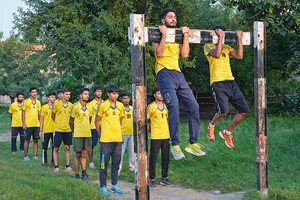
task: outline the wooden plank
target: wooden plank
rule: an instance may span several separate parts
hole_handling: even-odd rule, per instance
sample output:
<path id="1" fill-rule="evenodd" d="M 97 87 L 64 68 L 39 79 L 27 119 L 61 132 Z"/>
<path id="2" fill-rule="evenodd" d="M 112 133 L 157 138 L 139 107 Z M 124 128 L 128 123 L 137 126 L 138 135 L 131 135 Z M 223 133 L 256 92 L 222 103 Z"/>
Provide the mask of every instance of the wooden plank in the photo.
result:
<path id="1" fill-rule="evenodd" d="M 147 121 L 146 114 L 147 110 L 146 97 L 147 95 L 145 83 L 145 53 L 144 30 L 144 15 L 135 14 L 131 14 L 130 18 L 129 39 L 131 47 L 131 57 L 132 79 L 132 90 L 133 92 L 132 96 L 133 108 L 134 130 L 135 173 L 136 186 L 135 189 L 135 200 L 147 200 L 150 198 L 148 180 L 149 179 L 148 172 L 148 148 Z"/>
<path id="2" fill-rule="evenodd" d="M 266 27 L 264 22 L 254 22 L 254 58 L 254 76 L 255 98 L 255 108 L 256 130 L 256 161 L 257 183 L 257 190 L 260 191 L 263 196 L 268 196 L 268 158 L 267 135 L 267 109 L 266 86 Z"/>
<path id="3" fill-rule="evenodd" d="M 218 40 L 218 36 L 216 34 L 214 30 L 204 30 L 190 29 L 189 38 L 189 42 L 192 43 L 197 44 L 201 44 L 210 43 L 217 44 Z M 157 27 L 146 27 L 145 26 L 144 31 L 145 42 L 160 42 L 161 38 L 161 34 L 158 29 Z M 168 28 L 167 31 L 167 42 L 171 42 L 182 43 L 183 37 L 181 29 L 175 28 Z M 225 38 L 223 42 L 223 44 L 237 44 L 237 39 L 236 35 L 234 31 L 225 31 Z M 251 45 L 252 43 L 252 33 L 250 32 L 244 32 L 242 41 L 243 45 Z"/>

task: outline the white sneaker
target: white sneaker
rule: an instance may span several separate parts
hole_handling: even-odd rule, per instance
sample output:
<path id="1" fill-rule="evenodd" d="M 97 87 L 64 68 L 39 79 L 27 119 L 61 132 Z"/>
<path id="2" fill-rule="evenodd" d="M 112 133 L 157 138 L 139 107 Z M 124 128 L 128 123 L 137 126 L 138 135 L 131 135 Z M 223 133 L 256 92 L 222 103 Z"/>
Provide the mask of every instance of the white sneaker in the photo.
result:
<path id="1" fill-rule="evenodd" d="M 175 160 L 179 160 L 185 158 L 185 156 L 181 150 L 180 146 L 178 145 L 173 145 L 175 146 L 171 146 L 171 153 L 172 153 Z"/>
<path id="2" fill-rule="evenodd" d="M 73 172 L 74 172 L 71 167 L 65 167 L 65 171 L 70 173 Z"/>
<path id="3" fill-rule="evenodd" d="M 94 169 L 95 167 L 94 163 L 89 163 L 89 168 Z"/>
<path id="4" fill-rule="evenodd" d="M 35 156 L 34 155 L 33 160 L 39 160 L 39 157 Z"/>
<path id="5" fill-rule="evenodd" d="M 61 170 L 57 167 L 55 168 L 54 169 L 54 173 L 59 173 L 60 171 Z"/>

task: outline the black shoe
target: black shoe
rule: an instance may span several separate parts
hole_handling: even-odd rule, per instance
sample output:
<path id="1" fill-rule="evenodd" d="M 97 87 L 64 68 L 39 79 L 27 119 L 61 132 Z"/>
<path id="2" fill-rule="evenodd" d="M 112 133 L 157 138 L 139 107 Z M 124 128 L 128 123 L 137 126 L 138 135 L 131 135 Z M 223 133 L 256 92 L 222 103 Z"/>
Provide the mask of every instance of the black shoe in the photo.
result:
<path id="1" fill-rule="evenodd" d="M 80 175 L 79 174 L 75 174 L 75 179 L 80 179 Z"/>
<path id="2" fill-rule="evenodd" d="M 47 168 L 48 166 L 48 164 L 47 163 L 43 163 L 43 167 Z"/>

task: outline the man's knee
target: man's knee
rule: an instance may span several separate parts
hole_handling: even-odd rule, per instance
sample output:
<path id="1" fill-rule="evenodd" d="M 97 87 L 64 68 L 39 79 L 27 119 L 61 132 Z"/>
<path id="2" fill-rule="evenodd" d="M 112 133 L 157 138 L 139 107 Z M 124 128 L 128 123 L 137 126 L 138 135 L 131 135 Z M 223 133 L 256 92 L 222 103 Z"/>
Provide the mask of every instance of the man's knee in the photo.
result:
<path id="1" fill-rule="evenodd" d="M 240 113 L 238 114 L 242 115 L 243 118 L 246 118 L 248 114 L 248 113 L 243 112 L 245 113 Z"/>
<path id="2" fill-rule="evenodd" d="M 65 145 L 64 147 L 65 151 L 70 151 L 70 146 L 69 145 Z"/>

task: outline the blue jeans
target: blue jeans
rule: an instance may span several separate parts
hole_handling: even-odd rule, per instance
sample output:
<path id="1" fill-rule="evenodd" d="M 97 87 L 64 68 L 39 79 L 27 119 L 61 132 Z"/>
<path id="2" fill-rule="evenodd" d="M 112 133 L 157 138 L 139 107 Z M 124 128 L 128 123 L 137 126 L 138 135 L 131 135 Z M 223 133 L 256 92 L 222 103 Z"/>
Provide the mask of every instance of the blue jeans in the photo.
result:
<path id="1" fill-rule="evenodd" d="M 190 144 L 197 143 L 200 127 L 200 120 L 199 105 L 196 100 L 189 86 L 184 77 L 183 73 L 173 70 L 163 69 L 158 72 L 157 77 L 158 86 L 163 97 L 165 103 L 168 109 L 168 121 L 172 145 L 176 145 L 180 144 L 179 137 L 179 120 L 180 116 L 179 105 L 178 99 L 182 104 L 187 114 L 189 130 L 189 140 Z"/>

